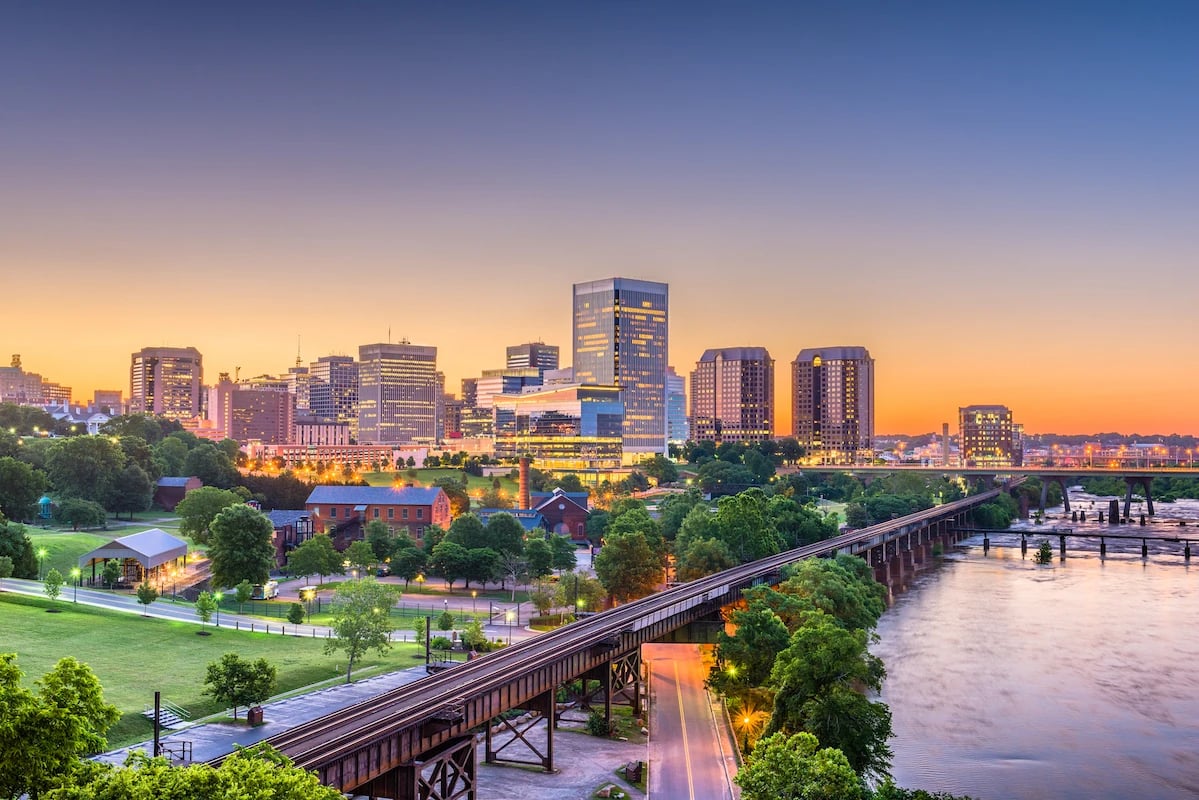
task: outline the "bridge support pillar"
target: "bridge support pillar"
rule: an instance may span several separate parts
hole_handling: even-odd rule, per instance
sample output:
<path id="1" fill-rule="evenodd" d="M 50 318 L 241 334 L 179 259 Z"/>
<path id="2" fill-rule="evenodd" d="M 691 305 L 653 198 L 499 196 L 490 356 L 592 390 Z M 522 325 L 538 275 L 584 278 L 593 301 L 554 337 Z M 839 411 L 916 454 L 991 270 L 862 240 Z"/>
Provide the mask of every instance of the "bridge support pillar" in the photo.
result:
<path id="1" fill-rule="evenodd" d="M 1124 505 L 1124 514 L 1125 518 L 1131 518 L 1131 504 L 1134 486 L 1139 485 L 1142 487 L 1146 501 L 1148 515 L 1151 517 L 1155 515 L 1151 489 L 1152 481 L 1151 477 L 1138 476 L 1138 477 L 1125 478 L 1126 486 L 1126 493 Z"/>
<path id="2" fill-rule="evenodd" d="M 1137 479 L 1125 478 L 1126 486 L 1126 494 L 1123 509 L 1123 517 L 1126 519 L 1130 518 L 1131 504 L 1133 496 L 1133 488 Z"/>
<path id="3" fill-rule="evenodd" d="M 485 759 L 487 763 L 508 763 L 539 766 L 546 772 L 554 772 L 553 760 L 554 750 L 554 731 L 556 727 L 556 690 L 550 690 L 534 698 L 525 705 L 525 709 L 533 714 L 511 720 L 498 717 L 485 727 Z M 536 757 L 536 761 L 500 756 L 504 750 L 519 742 Z M 541 723 L 545 724 L 546 740 L 543 748 L 529 738 L 529 733 Z M 497 747 L 495 741 L 495 735 L 511 734 L 511 737 Z"/>
<path id="4" fill-rule="evenodd" d="M 477 783 L 475 741 L 473 735 L 453 739 L 420 759 L 397 767 L 353 791 L 357 795 L 364 795 L 374 800 L 474 800 L 477 796 Z"/>

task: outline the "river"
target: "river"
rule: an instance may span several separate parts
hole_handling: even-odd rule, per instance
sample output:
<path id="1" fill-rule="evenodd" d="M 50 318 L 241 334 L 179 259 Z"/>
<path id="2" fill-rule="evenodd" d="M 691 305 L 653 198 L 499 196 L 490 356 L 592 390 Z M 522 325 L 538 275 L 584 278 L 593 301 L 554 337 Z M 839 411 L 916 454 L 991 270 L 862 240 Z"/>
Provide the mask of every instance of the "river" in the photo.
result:
<path id="1" fill-rule="evenodd" d="M 1029 526 L 1029 557 L 1022 560 L 1018 533 L 992 537 L 990 553 L 984 554 L 981 539 L 969 540 L 916 577 L 882 618 L 873 652 L 885 661 L 888 673 L 881 696 L 893 713 L 893 774 L 898 785 L 970 795 L 981 800 L 1129 800 L 1161 800 L 1199 796 L 1199 529 L 1199 501 L 1160 504 L 1157 519 L 1189 520 L 1187 529 L 1175 521 L 1104 529 L 1124 533 L 1191 534 L 1197 538 L 1191 566 L 1184 563 L 1180 545 L 1153 545 L 1147 560 L 1141 560 L 1139 540 L 1121 547 L 1109 540 L 1107 559 L 1098 558 L 1098 543 L 1083 546 L 1070 539 L 1067 559 L 1057 559 L 1057 536 L 1038 536 L 1053 525 L 1083 528 L 1052 512 L 1044 526 Z M 1031 556 L 1041 538 L 1050 538 L 1055 554 L 1053 565 L 1035 566 Z M 1070 491 L 1075 509 L 1107 508 L 1106 500 Z"/>

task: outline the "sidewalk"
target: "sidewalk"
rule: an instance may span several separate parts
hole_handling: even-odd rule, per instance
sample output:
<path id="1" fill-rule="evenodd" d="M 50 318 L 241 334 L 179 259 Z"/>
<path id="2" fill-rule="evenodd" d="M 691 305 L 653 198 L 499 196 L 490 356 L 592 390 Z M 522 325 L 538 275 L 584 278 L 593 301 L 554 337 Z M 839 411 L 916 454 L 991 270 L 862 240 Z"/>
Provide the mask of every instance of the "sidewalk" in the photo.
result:
<path id="1" fill-rule="evenodd" d="M 243 724 L 221 723 L 204 723 L 168 732 L 164 730 L 160 741 L 165 744 L 191 742 L 193 762 L 206 761 L 232 752 L 235 744 L 246 746 L 314 720 L 397 687 L 406 685 L 426 676 L 424 664 L 418 666 L 365 679 L 349 684 L 342 684 L 263 705 L 265 723 L 252 729 Z M 153 740 L 97 755 L 93 760 L 117 764 L 123 763 L 130 752 L 140 750 L 150 753 Z M 245 708 L 239 710 L 239 715 L 244 715 Z"/>

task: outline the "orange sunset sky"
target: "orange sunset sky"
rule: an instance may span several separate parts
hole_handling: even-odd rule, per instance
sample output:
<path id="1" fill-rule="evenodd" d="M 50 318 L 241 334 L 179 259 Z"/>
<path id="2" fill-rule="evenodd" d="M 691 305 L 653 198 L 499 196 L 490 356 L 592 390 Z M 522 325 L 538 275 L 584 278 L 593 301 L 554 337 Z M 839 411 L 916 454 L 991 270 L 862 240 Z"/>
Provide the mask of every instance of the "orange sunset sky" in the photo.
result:
<path id="1" fill-rule="evenodd" d="M 571 283 L 620 275 L 670 283 L 670 361 L 685 374 L 706 347 L 765 345 L 776 360 L 777 431 L 790 432 L 790 362 L 804 346 L 864 345 L 876 359 L 877 432 L 926 432 L 952 422 L 960 405 L 1004 402 L 1029 432 L 1195 433 L 1199 374 L 1195 357 L 1199 191 L 1197 51 L 1176 19 L 1139 17 L 1132 6 L 1107 18 L 1016 3 L 988 10 L 954 5 L 917 13 L 885 4 L 761 8 L 605 5 L 397 8 L 304 4 L 291 9 L 149 6 L 122 18 L 82 4 L 68 17 L 59 9 L 22 5 L 0 34 L 0 70 L 11 77 L 0 120 L 0 360 L 20 352 L 26 369 L 67 385 L 83 400 L 96 388 L 129 389 L 129 353 L 150 345 L 197 346 L 210 382 L 221 372 L 280 373 L 294 363 L 298 336 L 304 362 L 392 337 L 437 346 L 447 385 L 504 363 L 504 346 L 537 338 L 560 346 L 569 364 Z"/>

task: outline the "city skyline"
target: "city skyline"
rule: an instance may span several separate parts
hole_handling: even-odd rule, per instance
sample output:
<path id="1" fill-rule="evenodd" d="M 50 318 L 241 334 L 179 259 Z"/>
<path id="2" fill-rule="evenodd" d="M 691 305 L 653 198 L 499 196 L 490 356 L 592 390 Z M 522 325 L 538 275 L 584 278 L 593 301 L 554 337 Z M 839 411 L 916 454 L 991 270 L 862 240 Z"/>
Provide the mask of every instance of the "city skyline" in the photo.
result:
<path id="1" fill-rule="evenodd" d="M 964 405 L 1000 402 L 1015 410 L 1029 432 L 1197 432 L 1189 398 L 1199 391 L 1193 344 L 1193 298 L 1199 294 L 1194 225 L 1198 56 L 1190 40 L 1195 7 L 1015 3 L 988 8 L 947 5 L 725 9 L 715 6 L 346 9 L 315 4 L 141 8 L 116 15 L 87 3 L 13 8 L 0 35 L 0 65 L 10 77 L 0 151 L 5 298 L 18 298 L 0 319 L 0 346 L 79 397 L 126 386 L 129 352 L 156 345 L 199 348 L 211 383 L 220 371 L 282 374 L 294 361 L 297 334 L 305 361 L 403 337 L 437 346 L 447 386 L 506 362 L 496 338 L 571 346 L 570 284 L 621 274 L 671 285 L 670 363 L 683 373 L 711 346 L 762 346 L 786 364 L 803 348 L 864 345 L 877 361 L 877 433 L 936 431 Z M 791 430 L 790 409 L 779 403 L 776 432 Z M 354 290 L 341 304 L 324 300 L 345 284 Z M 786 397 L 790 381 L 778 374 L 774 393 Z"/>

